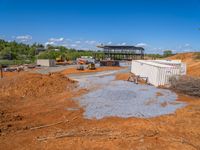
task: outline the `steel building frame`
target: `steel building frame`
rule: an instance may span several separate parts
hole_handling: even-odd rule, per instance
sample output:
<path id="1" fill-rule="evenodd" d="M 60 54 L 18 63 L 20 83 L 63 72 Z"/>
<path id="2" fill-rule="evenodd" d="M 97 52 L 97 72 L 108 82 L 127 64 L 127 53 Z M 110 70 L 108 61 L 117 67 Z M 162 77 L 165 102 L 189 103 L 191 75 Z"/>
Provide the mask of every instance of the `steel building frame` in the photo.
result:
<path id="1" fill-rule="evenodd" d="M 96 47 L 104 49 L 103 50 L 103 52 L 105 56 L 105 58 L 110 58 L 112 60 L 129 60 L 144 59 L 144 48 L 140 47 L 132 46 L 117 46 L 111 45 L 113 46 L 109 45 L 101 45 Z"/>

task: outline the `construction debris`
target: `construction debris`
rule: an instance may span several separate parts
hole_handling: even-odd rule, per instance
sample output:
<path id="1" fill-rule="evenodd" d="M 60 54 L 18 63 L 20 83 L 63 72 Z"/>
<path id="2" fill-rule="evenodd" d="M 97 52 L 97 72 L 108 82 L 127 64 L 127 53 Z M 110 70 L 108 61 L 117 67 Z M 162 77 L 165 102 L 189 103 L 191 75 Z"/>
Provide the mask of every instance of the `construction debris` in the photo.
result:
<path id="1" fill-rule="evenodd" d="M 196 96 L 200 97 L 200 78 L 187 76 L 175 76 L 170 78 L 171 88 L 179 92 L 193 96 Z"/>

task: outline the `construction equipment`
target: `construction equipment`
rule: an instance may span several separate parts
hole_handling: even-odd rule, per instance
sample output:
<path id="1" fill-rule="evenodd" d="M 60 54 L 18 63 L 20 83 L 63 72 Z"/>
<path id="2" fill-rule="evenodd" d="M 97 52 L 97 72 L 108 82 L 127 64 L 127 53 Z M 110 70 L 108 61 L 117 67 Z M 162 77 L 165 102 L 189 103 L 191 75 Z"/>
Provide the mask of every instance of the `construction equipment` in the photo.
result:
<path id="1" fill-rule="evenodd" d="M 56 62 L 64 62 L 65 60 L 64 56 L 61 55 L 56 58 Z"/>
<path id="2" fill-rule="evenodd" d="M 77 60 L 78 65 L 79 64 L 87 64 L 87 61 L 83 59 L 79 58 Z"/>
<path id="3" fill-rule="evenodd" d="M 95 63 L 95 59 L 94 59 L 90 56 L 82 56 L 79 58 L 77 58 L 77 63 L 82 62 L 85 64 L 94 63 Z"/>
<path id="4" fill-rule="evenodd" d="M 65 59 L 66 61 L 65 56 L 61 55 L 57 57 L 56 60 L 56 64 L 59 65 L 65 65 L 66 64 Z"/>
<path id="5" fill-rule="evenodd" d="M 89 63 L 87 67 L 89 70 L 95 70 L 96 68 L 95 69 L 95 64 L 93 63 Z"/>
<path id="6" fill-rule="evenodd" d="M 83 66 L 84 63 L 83 62 L 79 62 L 77 68 L 77 70 L 84 70 L 84 64 Z"/>

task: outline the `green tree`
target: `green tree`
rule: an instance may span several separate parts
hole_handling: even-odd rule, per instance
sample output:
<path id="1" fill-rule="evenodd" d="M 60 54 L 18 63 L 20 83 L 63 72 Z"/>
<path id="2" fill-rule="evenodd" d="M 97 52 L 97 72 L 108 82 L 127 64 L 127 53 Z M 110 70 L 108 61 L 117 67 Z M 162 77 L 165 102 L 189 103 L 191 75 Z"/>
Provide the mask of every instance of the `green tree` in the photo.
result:
<path id="1" fill-rule="evenodd" d="M 167 50 L 163 51 L 163 57 L 168 57 L 173 55 L 172 50 Z"/>

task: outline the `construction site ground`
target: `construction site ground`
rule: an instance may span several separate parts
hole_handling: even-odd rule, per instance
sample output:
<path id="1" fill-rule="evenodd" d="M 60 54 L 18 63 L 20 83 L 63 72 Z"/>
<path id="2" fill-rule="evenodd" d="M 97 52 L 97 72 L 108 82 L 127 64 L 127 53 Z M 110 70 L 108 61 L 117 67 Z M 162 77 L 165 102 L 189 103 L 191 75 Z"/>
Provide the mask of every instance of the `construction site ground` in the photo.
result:
<path id="1" fill-rule="evenodd" d="M 67 77 L 70 74 L 79 74 L 91 72 L 90 70 L 81 71 L 77 71 L 75 67 L 60 69 L 58 73 L 42 74 L 26 72 L 20 72 L 6 73 L 5 78 L 0 80 L 0 149 L 16 149 L 89 149 L 111 149 L 115 150 L 128 149 L 144 150 L 155 149 L 167 149 L 200 150 L 200 98 L 196 97 L 192 97 L 177 93 L 178 97 L 176 101 L 186 103 L 186 106 L 178 109 L 173 113 L 149 118 L 141 118 L 131 117 L 127 118 L 117 117 L 105 117 L 101 119 L 88 119 L 84 117 L 85 108 L 80 106 L 79 102 L 74 100 L 90 92 L 88 89 L 79 87 L 79 82 Z M 115 80 L 127 80 L 128 73 L 115 72 Z M 121 70 L 125 67 L 105 67 L 95 70 L 99 72 L 104 72 L 112 70 Z M 157 93 L 158 97 L 163 94 Z"/>

